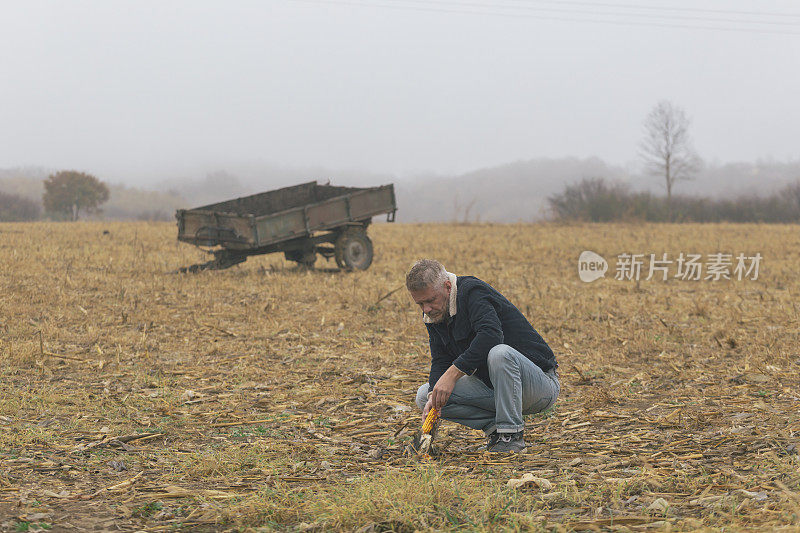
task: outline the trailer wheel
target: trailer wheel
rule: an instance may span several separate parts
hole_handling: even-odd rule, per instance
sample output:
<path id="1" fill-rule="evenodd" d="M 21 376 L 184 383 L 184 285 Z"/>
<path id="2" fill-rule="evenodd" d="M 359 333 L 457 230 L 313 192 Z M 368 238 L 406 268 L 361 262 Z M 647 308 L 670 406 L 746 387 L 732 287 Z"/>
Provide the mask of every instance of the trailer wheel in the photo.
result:
<path id="1" fill-rule="evenodd" d="M 335 257 L 337 265 L 342 269 L 351 270 L 366 270 L 371 264 L 373 257 L 373 248 L 372 241 L 363 230 L 349 229 L 342 233 L 337 239 L 335 243 Z"/>

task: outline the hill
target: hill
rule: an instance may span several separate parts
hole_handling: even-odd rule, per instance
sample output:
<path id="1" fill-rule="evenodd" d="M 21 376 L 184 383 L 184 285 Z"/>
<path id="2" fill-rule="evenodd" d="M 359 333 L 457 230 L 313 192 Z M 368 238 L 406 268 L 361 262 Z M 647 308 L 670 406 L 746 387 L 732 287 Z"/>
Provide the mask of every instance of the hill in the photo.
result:
<path id="1" fill-rule="evenodd" d="M 610 182 L 619 181 L 628 184 L 632 190 L 649 191 L 658 194 L 664 192 L 658 177 L 639 174 L 636 169 L 610 164 L 596 157 L 584 158 L 567 157 L 523 160 L 457 175 L 427 174 L 400 178 L 387 174 L 348 169 L 331 170 L 319 167 L 287 167 L 269 164 L 233 165 L 214 171 L 160 179 L 157 184 L 148 189 L 111 183 L 111 199 L 104 207 L 103 217 L 110 219 L 145 219 L 171 220 L 175 209 L 193 207 L 313 180 L 351 186 L 372 186 L 394 182 L 399 206 L 397 220 L 403 222 L 528 222 L 547 218 L 547 197 L 562 192 L 566 185 L 576 183 L 586 178 L 603 178 Z M 767 195 L 800 178 L 800 162 L 756 161 L 706 165 L 692 181 L 680 182 L 675 189 L 678 194 L 714 198 L 731 198 L 744 195 Z M 13 193 L 41 203 L 42 182 L 53 170 L 37 167 L 0 169 L 0 192 Z M 110 178 L 97 176 L 107 182 Z"/>

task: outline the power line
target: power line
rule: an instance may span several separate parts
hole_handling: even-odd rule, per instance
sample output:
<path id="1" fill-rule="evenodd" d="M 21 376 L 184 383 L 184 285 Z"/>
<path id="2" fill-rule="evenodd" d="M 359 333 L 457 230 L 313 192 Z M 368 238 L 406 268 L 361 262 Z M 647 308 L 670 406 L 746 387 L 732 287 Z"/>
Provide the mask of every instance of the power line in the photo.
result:
<path id="1" fill-rule="evenodd" d="M 523 18 L 569 22 L 581 22 L 628 26 L 641 26 L 720 31 L 767 34 L 776 35 L 800 35 L 800 32 L 780 31 L 759 28 L 691 25 L 653 22 L 640 18 L 647 15 L 636 14 L 624 15 L 630 17 L 637 17 L 641 20 L 608 20 L 592 18 L 584 18 L 564 17 L 549 15 L 534 15 L 530 13 L 514 13 L 506 11 L 500 11 L 453 9 L 430 7 L 436 3 L 428 0 L 425 6 L 420 6 L 405 4 L 383 4 L 375 2 L 365 2 L 353 0 L 292 0 L 290 1 L 328 5 L 342 5 L 411 11 L 480 15 L 513 18 Z M 697 19 L 703 22 L 714 22 L 707 19 Z M 580 15 L 584 14 L 577 11 L 573 11 Z M 589 13 L 589 15 L 596 15 L 596 13 Z"/>
<path id="2" fill-rule="evenodd" d="M 761 25 L 773 25 L 790 26 L 800 29 L 798 22 L 748 20 L 740 18 L 699 17 L 695 15 L 688 15 L 664 13 L 642 13 L 619 11 L 606 11 L 584 12 L 573 9 L 538 7 L 527 5 L 504 5 L 500 3 L 487 3 L 471 1 L 443 1 L 421 0 L 382 0 L 387 3 L 400 5 L 409 4 L 421 4 L 425 6 L 436 5 L 450 7 L 489 8 L 497 8 L 533 12 L 560 13 L 584 15 L 618 16 L 660 20 L 680 20 L 716 23 L 739 23 Z"/>
<path id="3" fill-rule="evenodd" d="M 507 0 L 507 1 L 527 4 L 534 3 L 556 5 L 573 5 L 591 7 L 628 8 L 645 11 L 663 11 L 686 12 L 734 15 L 761 16 L 766 17 L 779 17 L 783 18 L 787 17 L 800 18 L 800 13 L 772 12 L 709 9 L 685 7 L 665 6 L 648 6 L 635 4 L 594 2 L 570 0 Z"/>

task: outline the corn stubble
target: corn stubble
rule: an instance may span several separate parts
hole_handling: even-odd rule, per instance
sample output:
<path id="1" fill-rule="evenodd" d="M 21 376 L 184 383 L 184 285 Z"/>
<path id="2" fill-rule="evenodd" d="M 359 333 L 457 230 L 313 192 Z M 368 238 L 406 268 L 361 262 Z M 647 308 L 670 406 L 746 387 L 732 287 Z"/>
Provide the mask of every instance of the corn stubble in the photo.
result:
<path id="1" fill-rule="evenodd" d="M 377 256 L 366 272 L 340 273 L 295 270 L 278 255 L 255 258 L 228 270 L 176 276 L 174 269 L 204 260 L 202 252 L 176 241 L 173 223 L 0 224 L 0 530 L 30 527 L 172 530 L 259 527 L 265 530 L 446 530 L 655 529 L 692 530 L 698 528 L 768 529 L 799 524 L 798 399 L 798 316 L 800 236 L 797 226 L 707 225 L 376 225 L 370 228 Z M 423 422 L 412 401 L 428 367 L 427 337 L 417 309 L 401 288 L 405 271 L 415 258 L 438 257 L 453 273 L 477 275 L 499 289 L 524 312 L 558 354 L 563 391 L 555 410 L 526 419 L 527 453 L 500 458 L 484 453 L 482 434 L 444 421 L 437 441 L 444 453 L 430 462 L 403 453 Z M 764 258 L 758 281 L 615 281 L 611 270 L 604 279 L 585 285 L 577 277 L 577 256 L 590 249 L 611 260 L 620 253 L 761 253 Z"/>

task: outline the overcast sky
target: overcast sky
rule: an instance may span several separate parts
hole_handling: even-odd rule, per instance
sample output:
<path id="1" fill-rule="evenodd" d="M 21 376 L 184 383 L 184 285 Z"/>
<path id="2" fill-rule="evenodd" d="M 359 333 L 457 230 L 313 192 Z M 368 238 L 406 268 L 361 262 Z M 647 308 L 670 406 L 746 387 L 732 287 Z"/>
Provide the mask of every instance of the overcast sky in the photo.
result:
<path id="1" fill-rule="evenodd" d="M 617 165 L 634 161 L 644 116 L 659 99 L 670 99 L 693 118 L 692 133 L 699 154 L 710 161 L 800 158 L 800 5 L 794 1 L 659 1 L 421 0 L 99 1 L 3 1 L 0 16 L 0 167 L 30 165 L 87 170 L 112 181 L 149 185 L 165 174 L 263 162 L 291 165 L 356 168 L 402 175 L 420 171 L 459 172 L 520 159 L 595 155 Z"/>

